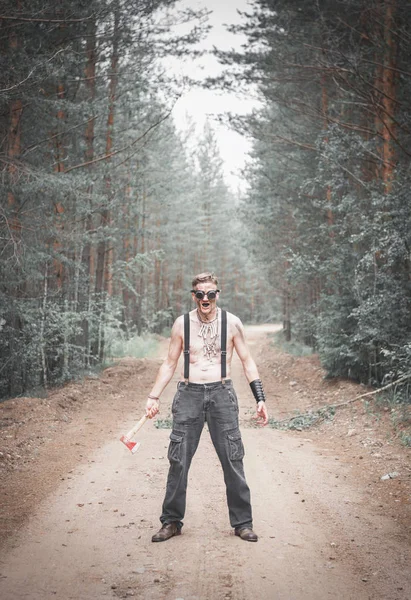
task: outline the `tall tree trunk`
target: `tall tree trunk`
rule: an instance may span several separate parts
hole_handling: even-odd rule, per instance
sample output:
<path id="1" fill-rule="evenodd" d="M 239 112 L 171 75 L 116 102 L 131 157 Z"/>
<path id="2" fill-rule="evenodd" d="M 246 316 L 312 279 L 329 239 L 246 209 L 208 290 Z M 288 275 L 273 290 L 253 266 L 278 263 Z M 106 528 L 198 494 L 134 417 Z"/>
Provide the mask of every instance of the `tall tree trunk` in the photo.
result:
<path id="1" fill-rule="evenodd" d="M 154 263 L 153 283 L 154 289 L 154 310 L 157 312 L 162 309 L 161 300 L 161 277 L 162 261 L 156 256 Z M 156 233 L 154 245 L 154 250 L 157 251 L 161 246 L 161 236 L 162 220 L 161 220 L 159 207 L 157 205 L 156 210 L 157 215 L 156 220 Z"/>
<path id="2" fill-rule="evenodd" d="M 10 104 L 7 137 L 7 153 L 8 165 L 7 169 L 9 184 L 7 199 L 8 210 L 10 215 L 9 226 L 9 234 L 11 238 L 11 257 L 16 265 L 20 266 L 21 240 L 22 228 L 20 214 L 20 205 L 15 193 L 14 187 L 18 180 L 18 168 L 16 162 L 21 152 L 21 122 L 23 111 L 23 102 L 19 99 L 14 99 Z M 9 354 L 10 358 L 9 369 L 10 373 L 8 391 L 10 396 L 14 396 L 23 391 L 25 383 L 22 372 L 23 365 L 18 362 L 19 339 L 22 326 L 18 306 L 13 298 L 18 298 L 22 291 L 20 286 L 17 284 L 10 289 L 11 302 L 8 309 L 10 322 L 9 345 Z M 11 55 L 18 50 L 20 44 L 16 28 L 11 28 L 8 40 Z M 16 8 L 21 9 L 21 4 L 18 0 Z"/>
<path id="3" fill-rule="evenodd" d="M 48 266 L 46 262 L 44 277 L 43 292 L 43 297 L 41 313 L 40 330 L 40 355 L 42 371 L 43 383 L 44 388 L 47 390 L 48 384 L 47 370 L 46 347 L 46 342 L 44 336 L 45 327 L 46 319 L 46 314 L 48 295 Z"/>
<path id="4" fill-rule="evenodd" d="M 183 273 L 181 268 L 179 268 L 174 278 L 173 287 L 174 295 L 173 293 L 176 310 L 176 312 L 179 316 L 183 311 L 184 297 L 185 296 L 183 288 Z M 165 296 L 165 278 L 164 276 L 163 285 L 163 294 L 165 302 L 165 306 L 169 305 Z M 181 253 L 180 256 L 182 256 L 185 254 Z"/>
<path id="5" fill-rule="evenodd" d="M 9 163 L 8 170 L 10 187 L 7 196 L 8 208 L 11 214 L 9 232 L 11 239 L 13 251 L 12 255 L 15 262 L 19 263 L 21 250 L 21 234 L 22 228 L 21 224 L 19 204 L 14 192 L 13 187 L 17 180 L 17 167 L 15 161 L 21 152 L 21 119 L 23 108 L 21 100 L 15 100 L 11 105 L 10 110 L 8 140 L 8 157 Z M 22 365 L 17 364 L 16 358 L 18 351 L 17 341 L 22 325 L 21 320 L 18 314 L 16 303 L 12 301 L 10 313 L 10 356 L 12 359 L 10 372 L 12 373 L 9 379 L 9 395 L 13 396 L 24 391 L 20 386 L 19 379 L 19 375 Z M 19 297 L 22 291 L 20 286 L 16 286 L 11 292 L 12 296 Z"/>
<path id="6" fill-rule="evenodd" d="M 16 99 L 11 102 L 9 117 L 8 140 L 8 169 L 10 188 L 7 196 L 8 206 L 12 214 L 10 222 L 10 230 L 13 237 L 13 245 L 16 254 L 18 251 L 21 232 L 21 226 L 18 203 L 13 190 L 13 187 L 17 180 L 17 171 L 16 158 L 21 154 L 21 121 L 23 110 L 23 104 L 21 99 Z M 19 49 L 19 40 L 17 34 L 17 29 L 13 27 L 10 31 L 9 38 L 9 46 L 11 53 Z M 21 10 L 21 1 L 17 0 L 17 9 Z"/>
<path id="7" fill-rule="evenodd" d="M 161 283 L 162 293 L 162 307 L 165 309 L 169 307 L 170 306 L 169 289 L 169 283 L 168 266 L 167 262 L 164 261 L 162 267 L 162 279 Z"/>
<path id="8" fill-rule="evenodd" d="M 83 293 L 84 298 L 87 303 L 88 311 L 88 317 L 83 320 L 83 334 L 85 354 L 85 365 L 90 366 L 91 347 L 90 330 L 90 323 L 93 313 L 93 293 L 95 285 L 95 258 L 96 250 L 95 245 L 91 243 L 90 235 L 94 228 L 93 217 L 93 186 L 91 183 L 87 189 L 87 194 L 89 205 L 89 209 L 87 217 L 85 221 L 85 231 L 86 239 L 82 258 L 86 284 Z M 96 23 L 94 19 L 90 19 L 87 26 L 86 47 L 86 65 L 84 71 L 86 82 L 87 97 L 91 110 L 85 132 L 85 162 L 91 162 L 94 157 L 94 148 L 95 124 L 93 106 L 96 93 L 96 63 L 97 59 L 96 42 Z M 91 164 L 89 169 L 93 168 Z"/>
<path id="9" fill-rule="evenodd" d="M 394 143 L 395 129 L 394 117 L 396 101 L 396 58 L 397 50 L 394 37 L 395 25 L 396 0 L 384 0 L 384 55 L 382 75 L 382 113 L 383 129 L 382 133 L 383 141 L 382 156 L 383 160 L 382 177 L 386 193 L 390 193 L 392 185 L 395 157 Z"/>
<path id="10" fill-rule="evenodd" d="M 290 341 L 292 336 L 291 323 L 291 295 L 288 282 L 284 284 L 283 291 L 283 328 L 284 336 L 286 341 Z"/>
<path id="11" fill-rule="evenodd" d="M 327 78 L 324 74 L 321 79 L 321 101 L 323 121 L 324 137 L 324 141 L 327 145 L 329 140 L 328 135 L 329 120 L 328 115 L 329 108 L 328 105 L 328 99 Z M 334 223 L 334 217 L 332 207 L 332 196 L 331 187 L 327 186 L 326 192 L 327 208 L 327 220 L 328 224 L 331 228 Z M 332 231 L 330 228 L 330 237 L 334 237 Z"/>
<path id="12" fill-rule="evenodd" d="M 119 33 L 120 7 L 117 1 L 114 10 L 114 18 L 113 41 L 111 63 L 109 94 L 109 112 L 107 124 L 106 145 L 106 155 L 109 156 L 112 151 L 113 147 L 114 119 L 118 77 L 119 47 Z M 111 240 L 107 248 L 107 254 L 105 268 L 105 290 L 110 298 L 113 293 L 113 271 L 114 245 Z M 112 199 L 112 187 L 111 176 L 109 173 L 105 179 L 107 191 L 107 209 L 103 217 L 107 227 L 110 231 L 112 224 L 112 212 L 110 207 Z"/>
<path id="13" fill-rule="evenodd" d="M 136 291 L 137 295 L 133 294 L 132 302 L 132 306 L 130 306 L 129 312 L 131 320 L 134 325 L 137 325 L 138 321 L 139 301 L 139 274 L 136 274 L 134 270 L 133 278 L 133 282 L 135 291 Z M 134 228 L 133 243 L 132 256 L 137 257 L 139 250 L 140 228 L 140 215 L 137 213 L 134 220 Z"/>
<path id="14" fill-rule="evenodd" d="M 393 33 L 395 28 L 396 0 L 381 0 L 378 5 L 376 19 L 381 23 L 380 44 L 377 48 L 376 63 L 375 87 L 378 91 L 376 102 L 375 125 L 380 138 L 380 146 L 381 166 L 377 164 L 376 173 L 376 178 L 382 181 L 385 192 L 389 193 L 392 186 L 393 174 L 395 163 L 395 122 L 394 118 L 396 105 L 396 69 L 397 47 Z"/>
<path id="15" fill-rule="evenodd" d="M 97 253 L 96 282 L 95 289 L 98 300 L 100 304 L 100 331 L 98 343 L 98 357 L 103 361 L 105 348 L 104 335 L 104 327 L 103 322 L 105 311 L 105 297 L 111 297 L 112 293 L 112 280 L 113 258 L 114 247 L 112 240 L 107 245 L 106 238 L 106 233 L 110 232 L 112 222 L 111 207 L 112 193 L 111 178 L 109 174 L 105 176 L 106 192 L 106 204 L 101 213 L 101 219 L 100 223 L 103 236 L 98 244 Z M 106 142 L 106 153 L 107 157 L 106 164 L 110 162 L 109 156 L 112 150 L 113 142 L 114 120 L 115 105 L 117 84 L 117 77 L 119 54 L 119 27 L 120 13 L 119 2 L 116 2 L 114 8 L 114 16 L 112 50 L 110 69 L 109 98 L 109 110 L 107 123 Z"/>
<path id="16" fill-rule="evenodd" d="M 62 262 L 56 257 L 62 252 L 62 243 L 61 239 L 64 231 L 64 225 L 62 221 L 64 213 L 64 205 L 58 200 L 54 205 L 54 210 L 56 217 L 56 225 L 57 233 L 53 245 L 55 255 L 54 264 L 54 271 L 57 287 L 61 290 L 63 283 L 64 272 Z M 65 114 L 63 109 L 59 108 L 57 112 L 57 128 L 53 135 L 54 139 L 54 171 L 57 173 L 64 173 L 64 150 L 62 138 L 59 134 L 61 123 L 61 129 L 63 129 Z M 64 100 L 65 92 L 63 84 L 59 83 L 57 86 L 57 99 L 60 101 Z"/>
<path id="17" fill-rule="evenodd" d="M 137 317 L 136 322 L 138 335 L 141 335 L 143 327 L 143 320 L 142 313 L 143 303 L 143 299 L 145 292 L 145 271 L 142 263 L 140 267 L 140 272 L 139 279 L 137 287 L 138 294 Z M 142 198 L 141 223 L 140 236 L 141 241 L 140 244 L 140 254 L 143 256 L 146 250 L 145 245 L 145 241 L 146 205 L 145 191 L 143 189 Z"/>
<path id="18" fill-rule="evenodd" d="M 21 154 L 21 120 L 23 109 L 22 100 L 18 99 L 12 102 L 10 109 L 8 140 L 8 168 L 10 187 L 8 194 L 8 206 L 12 213 L 12 217 L 10 223 L 10 227 L 12 234 L 17 236 L 14 240 L 14 247 L 17 248 L 21 231 L 21 226 L 17 201 L 14 193 L 12 189 L 17 180 L 17 171 L 16 158 Z"/>
<path id="19" fill-rule="evenodd" d="M 122 290 L 123 304 L 123 318 L 124 326 L 128 335 L 132 316 L 131 305 L 134 298 L 136 297 L 130 291 L 128 287 L 132 279 L 131 272 L 129 264 L 132 258 L 132 243 L 133 241 L 131 237 L 132 224 L 130 218 L 130 210 L 132 194 L 131 179 L 131 167 L 129 167 L 127 174 L 127 184 L 125 188 L 123 212 L 123 257 L 125 264 L 125 283 Z"/>

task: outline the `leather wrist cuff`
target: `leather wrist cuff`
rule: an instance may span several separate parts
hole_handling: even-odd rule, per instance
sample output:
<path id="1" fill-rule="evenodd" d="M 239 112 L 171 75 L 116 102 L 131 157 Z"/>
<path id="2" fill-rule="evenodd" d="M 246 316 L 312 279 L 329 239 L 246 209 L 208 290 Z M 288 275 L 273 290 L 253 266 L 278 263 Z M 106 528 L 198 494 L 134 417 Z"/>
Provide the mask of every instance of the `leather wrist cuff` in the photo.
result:
<path id="1" fill-rule="evenodd" d="M 255 398 L 257 403 L 261 401 L 265 401 L 266 400 L 262 382 L 260 379 L 256 379 L 250 383 L 250 387 Z"/>

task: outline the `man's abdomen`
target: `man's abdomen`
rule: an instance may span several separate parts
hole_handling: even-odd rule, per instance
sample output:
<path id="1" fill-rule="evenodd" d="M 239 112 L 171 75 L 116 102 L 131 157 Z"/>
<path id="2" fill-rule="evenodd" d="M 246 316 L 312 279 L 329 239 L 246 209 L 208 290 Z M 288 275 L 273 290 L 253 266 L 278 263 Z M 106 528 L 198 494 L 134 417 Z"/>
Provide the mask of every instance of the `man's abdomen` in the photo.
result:
<path id="1" fill-rule="evenodd" d="M 193 383 L 208 383 L 215 382 L 221 380 L 221 363 L 211 363 L 209 361 L 202 363 L 190 363 L 189 377 L 189 381 Z M 227 370 L 226 379 L 230 379 L 230 364 L 227 364 Z M 184 375 L 182 371 L 181 376 L 181 380 L 184 381 Z"/>

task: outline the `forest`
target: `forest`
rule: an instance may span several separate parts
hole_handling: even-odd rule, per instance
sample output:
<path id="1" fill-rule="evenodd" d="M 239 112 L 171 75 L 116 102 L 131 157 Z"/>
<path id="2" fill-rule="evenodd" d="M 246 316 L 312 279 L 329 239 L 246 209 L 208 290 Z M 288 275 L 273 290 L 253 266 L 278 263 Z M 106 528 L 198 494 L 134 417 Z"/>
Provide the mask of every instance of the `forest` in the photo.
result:
<path id="1" fill-rule="evenodd" d="M 167 332 L 175 317 L 191 307 L 190 285 L 193 274 L 211 269 L 219 276 L 222 304 L 247 323 L 282 321 L 285 340 L 296 339 L 318 353 L 329 377 L 344 377 L 376 386 L 398 381 L 398 399 L 409 402 L 408 383 L 411 378 L 411 208 L 410 195 L 411 117 L 411 5 L 404 0 L 335 0 L 307 2 L 300 0 L 252 0 L 239 25 L 229 27 L 229 32 L 247 37 L 242 51 L 214 50 L 224 74 L 200 84 L 258 98 L 258 107 L 247 115 L 225 114 L 225 123 L 253 141 L 245 172 L 246 190 L 235 195 L 225 181 L 222 162 L 212 123 L 207 123 L 200 138 L 177 130 L 171 115 L 183 85 L 201 85 L 186 75 L 183 81 L 165 69 L 161 59 L 172 56 L 194 62 L 199 54 L 198 43 L 208 31 L 207 10 L 182 9 L 177 0 L 3 0 L 0 13 L 1 68 L 0 73 L 0 399 L 65 382 L 106 361 L 112 339 Z M 187 33 L 176 35 L 175 25 L 185 23 Z"/>

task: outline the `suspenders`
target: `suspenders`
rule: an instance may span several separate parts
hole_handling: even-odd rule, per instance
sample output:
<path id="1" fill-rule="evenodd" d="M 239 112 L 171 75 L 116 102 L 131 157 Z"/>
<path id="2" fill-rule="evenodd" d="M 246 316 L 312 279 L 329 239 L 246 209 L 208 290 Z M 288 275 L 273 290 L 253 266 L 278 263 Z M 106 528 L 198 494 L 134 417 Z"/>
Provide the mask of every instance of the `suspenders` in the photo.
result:
<path id="1" fill-rule="evenodd" d="M 190 331 L 189 312 L 184 315 L 184 379 L 186 384 L 188 383 L 189 375 L 189 351 Z"/>
<path id="2" fill-rule="evenodd" d="M 221 375 L 222 383 L 225 384 L 226 373 L 227 341 L 227 315 L 226 311 L 222 309 L 221 312 L 221 324 L 222 328 L 221 333 Z M 189 312 L 184 315 L 184 351 L 183 349 L 184 357 L 184 380 L 187 385 L 189 378 L 189 353 L 190 329 Z"/>
<path id="3" fill-rule="evenodd" d="M 221 321 L 222 325 L 221 336 L 221 375 L 222 383 L 225 384 L 226 372 L 226 364 L 227 350 L 226 352 L 227 344 L 227 314 L 225 310 L 221 310 Z"/>

